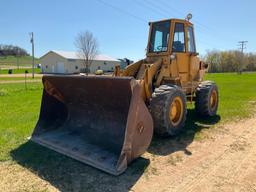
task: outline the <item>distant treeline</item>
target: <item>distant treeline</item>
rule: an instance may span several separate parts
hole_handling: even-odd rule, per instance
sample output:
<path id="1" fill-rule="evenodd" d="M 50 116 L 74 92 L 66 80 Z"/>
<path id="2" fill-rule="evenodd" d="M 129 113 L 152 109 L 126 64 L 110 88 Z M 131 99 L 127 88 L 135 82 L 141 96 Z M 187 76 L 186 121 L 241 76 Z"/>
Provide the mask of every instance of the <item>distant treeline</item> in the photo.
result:
<path id="1" fill-rule="evenodd" d="M 204 59 L 209 65 L 209 72 L 231 72 L 252 71 L 256 71 L 256 53 L 249 53 L 243 54 L 239 51 L 234 50 L 228 51 L 220 51 L 214 50 L 212 51 L 208 51 Z"/>
<path id="2" fill-rule="evenodd" d="M 27 56 L 29 55 L 27 51 L 24 49 L 18 46 L 8 45 L 6 45 L 0 44 L 0 56 Z"/>

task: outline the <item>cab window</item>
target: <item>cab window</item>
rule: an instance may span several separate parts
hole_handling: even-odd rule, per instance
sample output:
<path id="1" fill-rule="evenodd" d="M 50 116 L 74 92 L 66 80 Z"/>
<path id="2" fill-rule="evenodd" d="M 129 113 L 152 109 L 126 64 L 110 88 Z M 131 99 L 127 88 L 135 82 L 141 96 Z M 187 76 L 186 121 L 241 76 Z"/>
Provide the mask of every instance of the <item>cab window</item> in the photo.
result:
<path id="1" fill-rule="evenodd" d="M 172 51 L 175 52 L 185 52 L 185 39 L 184 24 L 180 23 L 176 23 L 175 25 L 174 36 L 172 47 Z"/>
<path id="2" fill-rule="evenodd" d="M 195 53 L 196 52 L 195 45 L 194 36 L 193 29 L 190 25 L 188 28 L 188 52 Z"/>
<path id="3" fill-rule="evenodd" d="M 170 31 L 170 21 L 163 21 L 161 22 L 153 23 L 150 40 L 149 47 L 149 52 L 166 52 L 168 48 L 168 43 Z"/>

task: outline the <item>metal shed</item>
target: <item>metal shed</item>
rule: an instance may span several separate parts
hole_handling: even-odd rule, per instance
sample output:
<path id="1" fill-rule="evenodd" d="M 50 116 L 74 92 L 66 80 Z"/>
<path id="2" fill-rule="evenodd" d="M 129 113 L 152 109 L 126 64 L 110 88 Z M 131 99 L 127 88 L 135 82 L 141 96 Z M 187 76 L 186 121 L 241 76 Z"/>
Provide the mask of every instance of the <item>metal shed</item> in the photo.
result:
<path id="1" fill-rule="evenodd" d="M 60 51 L 55 51 L 53 50 L 48 52 L 40 58 L 41 60 L 42 73 L 50 73 L 69 74 L 82 72 L 80 71 L 85 68 L 84 62 L 83 61 L 76 52 Z M 97 55 L 93 61 L 90 67 L 90 72 L 93 73 L 98 69 L 100 69 L 104 71 L 105 72 L 113 72 L 116 65 L 120 65 L 120 61 L 116 59 L 106 55 Z"/>

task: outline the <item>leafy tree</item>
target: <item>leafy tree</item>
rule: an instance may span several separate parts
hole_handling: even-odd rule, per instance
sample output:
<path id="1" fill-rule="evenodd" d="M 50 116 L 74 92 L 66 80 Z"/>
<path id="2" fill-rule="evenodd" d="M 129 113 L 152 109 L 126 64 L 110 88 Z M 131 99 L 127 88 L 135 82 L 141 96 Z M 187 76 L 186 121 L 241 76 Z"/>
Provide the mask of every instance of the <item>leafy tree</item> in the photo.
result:
<path id="1" fill-rule="evenodd" d="M 241 52 L 236 50 L 224 51 L 213 50 L 211 51 L 207 51 L 207 53 L 204 58 L 205 62 L 209 64 L 209 72 L 236 72 L 240 73 L 244 70 L 251 71 L 255 71 L 256 69 L 256 53 L 251 53 L 242 55 L 242 53 Z"/>
<path id="2" fill-rule="evenodd" d="M 18 46 L 8 45 L 0 44 L 0 56 L 27 56 L 29 55 L 27 51 L 24 49 Z"/>

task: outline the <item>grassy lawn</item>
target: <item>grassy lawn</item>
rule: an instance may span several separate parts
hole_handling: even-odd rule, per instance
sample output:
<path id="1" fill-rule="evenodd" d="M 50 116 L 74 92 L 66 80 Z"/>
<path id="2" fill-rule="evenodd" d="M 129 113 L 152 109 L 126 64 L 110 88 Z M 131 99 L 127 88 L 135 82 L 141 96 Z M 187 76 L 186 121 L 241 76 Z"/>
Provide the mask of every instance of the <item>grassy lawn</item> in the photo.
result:
<path id="1" fill-rule="evenodd" d="M 32 68 L 20 68 L 18 69 L 12 69 L 12 74 L 25 74 L 25 71 L 28 71 L 28 73 L 32 73 Z M 0 69 L 0 75 L 3 74 L 8 74 L 8 69 Z M 39 73 L 42 71 L 38 68 L 35 68 L 35 73 Z"/>
<path id="2" fill-rule="evenodd" d="M 26 77 L 2 77 L 0 74 L 0 82 L 9 81 L 21 81 L 21 80 L 25 81 L 25 78 Z M 41 77 L 34 77 L 34 79 L 30 76 L 32 75 L 28 75 L 26 79 L 28 80 L 38 80 L 43 78 Z"/>
<path id="3" fill-rule="evenodd" d="M 38 113 L 40 108 L 40 102 L 42 91 L 42 87 L 41 83 L 31 83 L 27 84 L 27 89 L 26 91 L 23 82 L 18 84 L 0 84 L 0 138 L 0 161 L 10 159 L 9 151 L 19 146 L 22 143 L 26 141 L 26 138 L 30 135 L 38 117 Z"/>
<path id="4" fill-rule="evenodd" d="M 17 63 L 21 68 L 22 66 L 26 67 L 30 67 L 32 63 L 32 57 L 30 56 L 26 56 L 18 57 L 18 58 L 14 56 L 7 56 L 5 57 L 0 57 L 0 68 L 2 68 L 17 67 Z M 40 63 L 40 60 L 37 58 L 35 58 L 35 64 Z"/>
<path id="5" fill-rule="evenodd" d="M 230 119 L 228 120 L 233 120 L 242 118 L 249 117 L 253 109 L 253 105 L 256 101 L 256 85 L 255 87 L 256 79 L 256 73 L 245 73 L 241 75 L 234 74 L 230 73 L 226 74 L 207 74 L 206 79 L 212 80 L 216 82 L 218 86 L 219 90 L 220 98 L 220 103 L 218 112 L 222 119 L 225 120 Z"/>

